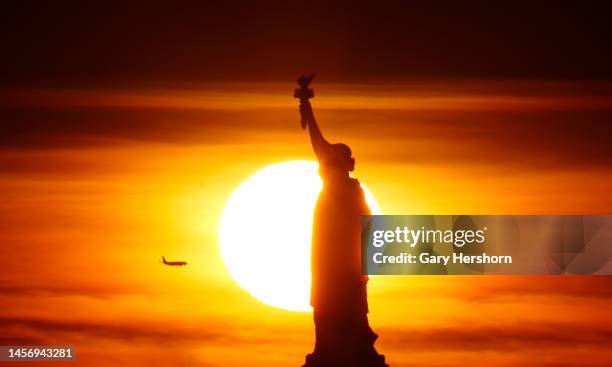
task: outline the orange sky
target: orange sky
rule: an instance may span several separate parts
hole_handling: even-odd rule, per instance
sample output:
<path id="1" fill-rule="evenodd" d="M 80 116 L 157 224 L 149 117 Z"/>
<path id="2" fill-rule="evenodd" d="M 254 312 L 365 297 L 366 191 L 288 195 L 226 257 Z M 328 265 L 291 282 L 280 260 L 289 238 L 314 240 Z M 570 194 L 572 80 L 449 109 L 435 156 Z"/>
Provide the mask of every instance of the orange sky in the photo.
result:
<path id="1" fill-rule="evenodd" d="M 296 102 L 291 96 L 293 85 L 228 83 L 109 89 L 0 89 L 1 126 L 0 147 L 0 253 L 5 261 L 0 277 L 0 344 L 68 343 L 77 346 L 78 366 L 122 365 L 145 366 L 156 364 L 222 366 L 298 366 L 314 344 L 311 314 L 282 311 L 260 304 L 232 281 L 221 263 L 215 233 L 224 202 L 239 183 L 267 164 L 294 159 L 313 159 L 305 131 L 300 130 Z M 355 175 L 376 195 L 384 213 L 608 214 L 612 203 L 611 134 L 612 100 L 608 84 L 461 80 L 449 83 L 415 82 L 387 85 L 316 85 L 315 112 L 329 141 L 349 143 L 357 160 Z M 607 366 L 612 360 L 612 318 L 609 312 L 612 296 L 609 277 L 461 277 L 389 276 L 373 278 L 370 288 L 371 321 L 380 338 L 377 344 L 393 366 L 560 366 L 564 365 Z M 181 269 L 163 268 L 157 261 L 161 255 L 189 260 L 189 266 Z"/>

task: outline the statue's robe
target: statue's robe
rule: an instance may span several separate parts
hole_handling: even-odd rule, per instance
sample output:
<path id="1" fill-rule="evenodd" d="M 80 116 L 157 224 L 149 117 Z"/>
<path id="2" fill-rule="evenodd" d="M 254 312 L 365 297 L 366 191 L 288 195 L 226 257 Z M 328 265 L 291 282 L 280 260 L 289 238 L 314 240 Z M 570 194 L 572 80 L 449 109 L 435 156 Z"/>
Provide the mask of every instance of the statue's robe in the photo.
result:
<path id="1" fill-rule="evenodd" d="M 367 316 L 368 310 L 366 287 L 368 276 L 361 274 L 361 216 L 370 213 L 363 190 L 356 179 L 340 175 L 320 160 L 320 174 L 323 180 L 323 187 L 317 202 L 314 215 L 312 241 L 312 275 L 311 304 L 314 310 L 316 340 L 314 352 L 307 357 L 306 367 L 335 366 L 385 366 L 384 356 L 378 354 L 374 348 L 374 342 L 378 336 L 369 328 Z"/>

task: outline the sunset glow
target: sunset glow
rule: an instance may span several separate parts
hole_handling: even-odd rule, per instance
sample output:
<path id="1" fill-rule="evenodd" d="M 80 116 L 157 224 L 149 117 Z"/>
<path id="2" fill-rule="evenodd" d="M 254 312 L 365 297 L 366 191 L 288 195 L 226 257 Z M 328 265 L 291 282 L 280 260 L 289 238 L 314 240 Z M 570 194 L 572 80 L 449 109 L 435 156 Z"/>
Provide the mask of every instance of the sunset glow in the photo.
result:
<path id="1" fill-rule="evenodd" d="M 310 260 L 313 211 L 322 183 L 317 171 L 318 163 L 311 161 L 290 161 L 267 166 L 260 170 L 241 184 L 232 194 L 224 208 L 219 227 L 219 241 L 223 260 L 230 274 L 239 285 L 260 301 L 269 305 L 292 311 L 310 311 Z M 371 193 L 365 188 L 368 204 L 373 212 L 379 214 L 380 210 L 376 201 Z"/>
<path id="2" fill-rule="evenodd" d="M 6 113 L 13 119 L 46 122 L 48 128 L 35 134 L 16 131 L 0 153 L 1 222 L 5 262 L 1 280 L 2 327 L 6 335 L 33 343 L 60 341 L 79 344 L 79 361 L 90 366 L 109 365 L 105 350 L 113 349 L 133 366 L 152 365 L 150 351 L 170 334 L 185 355 L 175 365 L 196 361 L 213 366 L 244 364 L 236 349 L 253 356 L 250 366 L 269 366 L 272 350 L 279 366 L 295 364 L 311 346 L 311 314 L 280 309 L 307 309 L 309 216 L 319 183 L 306 133 L 300 130 L 295 106 L 268 108 L 265 104 L 248 110 L 221 104 L 214 108 L 188 109 L 154 105 L 76 108 L 68 103 L 50 110 L 35 105 L 36 101 L 16 96 L 32 110 L 13 109 Z M 354 176 L 370 188 L 386 214 L 484 213 L 527 214 L 607 213 L 612 203 L 609 187 L 612 176 L 606 158 L 605 111 L 560 104 L 557 109 L 537 108 L 527 102 L 499 110 L 488 105 L 487 98 L 510 94 L 504 87 L 482 87 L 482 111 L 461 109 L 463 99 L 452 100 L 449 109 L 431 106 L 425 111 L 334 105 L 320 109 L 319 118 L 331 140 L 350 144 L 357 162 Z M 609 312 L 610 285 L 605 277 L 409 277 L 372 277 L 369 299 L 373 322 L 383 336 L 379 345 L 397 366 L 423 363 L 440 354 L 454 358 L 447 366 L 462 366 L 480 360 L 485 345 L 490 365 L 512 366 L 498 361 L 509 357 L 516 365 L 541 366 L 528 362 L 543 350 L 558 352 L 559 360 L 579 361 L 581 353 L 603 361 L 611 356 L 601 347 L 607 338 L 588 325 L 612 325 Z M 231 259 L 227 251 L 242 250 L 254 241 L 239 239 L 240 247 L 225 243 L 227 219 L 237 217 L 232 204 L 244 184 L 257 177 L 257 172 L 275 162 L 297 162 L 298 175 L 275 174 L 273 182 L 307 193 L 298 207 L 300 239 L 293 248 L 298 260 L 286 274 L 252 261 L 253 268 Z M 281 198 L 283 193 L 267 183 L 258 195 L 249 194 L 238 202 L 251 209 L 246 219 L 262 220 L 260 229 L 282 228 L 273 212 L 266 195 Z M 280 100 L 288 88 L 264 84 L 251 86 L 253 93 L 271 94 Z M 419 89 L 422 98 L 460 89 L 456 84 Z M 395 95 L 397 87 L 381 85 L 362 91 L 363 96 Z M 340 96 L 346 88 L 322 84 L 314 105 L 328 93 Z M 161 267 L 160 256 L 189 261 L 182 269 Z M 575 133 L 586 127 L 602 130 L 587 141 L 575 140 Z M 524 88 L 553 100 L 546 85 L 530 84 Z M 584 118 L 579 127 L 567 117 L 578 113 Z M 448 350 L 430 342 L 434 339 L 456 346 Z M 588 335 L 572 348 L 577 334 Z M 564 349 L 549 340 L 564 340 Z M 77 106 L 81 101 L 78 93 L 71 97 Z M 565 99 L 572 99 L 571 90 L 565 90 Z M 139 100 L 142 94 L 130 91 Z"/>

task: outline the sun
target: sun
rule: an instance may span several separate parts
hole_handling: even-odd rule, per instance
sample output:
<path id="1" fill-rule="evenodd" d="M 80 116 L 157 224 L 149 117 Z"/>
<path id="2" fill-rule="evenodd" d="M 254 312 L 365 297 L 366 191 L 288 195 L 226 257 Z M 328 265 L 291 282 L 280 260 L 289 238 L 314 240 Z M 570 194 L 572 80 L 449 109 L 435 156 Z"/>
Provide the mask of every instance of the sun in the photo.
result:
<path id="1" fill-rule="evenodd" d="M 264 167 L 246 180 L 232 193 L 225 206 L 220 221 L 218 235 L 222 259 L 232 278 L 244 289 L 261 302 L 271 306 L 294 311 L 310 311 L 309 298 L 311 277 L 310 270 L 311 234 L 314 209 L 318 195 L 322 187 L 322 182 L 318 174 L 318 163 L 311 161 L 288 161 Z M 373 214 L 380 214 L 380 209 L 373 195 L 363 186 L 367 202 Z"/>

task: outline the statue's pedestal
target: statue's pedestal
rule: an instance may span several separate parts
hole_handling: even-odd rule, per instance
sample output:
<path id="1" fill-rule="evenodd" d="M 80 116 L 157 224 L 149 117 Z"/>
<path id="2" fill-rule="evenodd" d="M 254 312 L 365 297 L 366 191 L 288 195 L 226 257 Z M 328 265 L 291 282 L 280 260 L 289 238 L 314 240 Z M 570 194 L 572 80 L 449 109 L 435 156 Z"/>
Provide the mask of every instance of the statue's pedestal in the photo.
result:
<path id="1" fill-rule="evenodd" d="M 313 353 L 307 355 L 304 367 L 389 367 L 385 362 L 385 357 L 377 352 L 374 346 L 377 336 L 368 325 L 367 315 L 365 312 L 351 317 L 343 317 L 315 314 L 315 325 L 316 341 Z"/>
<path id="2" fill-rule="evenodd" d="M 306 355 L 306 360 L 303 367 L 390 367 L 385 363 L 385 359 L 384 355 L 377 354 L 360 359 L 355 356 L 347 358 L 348 357 L 339 355 L 333 356 L 329 356 L 315 355 L 314 353 Z"/>

